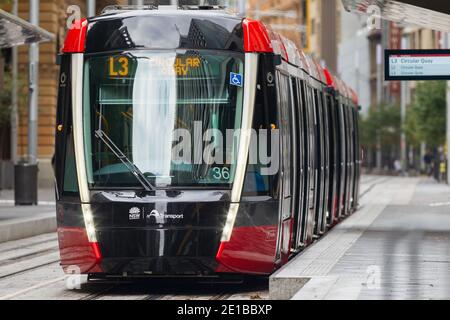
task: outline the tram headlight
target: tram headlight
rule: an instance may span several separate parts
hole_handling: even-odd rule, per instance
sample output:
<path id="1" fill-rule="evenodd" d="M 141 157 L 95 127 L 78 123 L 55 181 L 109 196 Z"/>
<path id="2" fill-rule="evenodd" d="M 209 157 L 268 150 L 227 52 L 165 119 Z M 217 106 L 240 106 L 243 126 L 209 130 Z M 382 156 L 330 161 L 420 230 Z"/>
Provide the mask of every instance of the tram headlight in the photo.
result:
<path id="1" fill-rule="evenodd" d="M 82 207 L 84 220 L 87 234 L 89 242 L 94 243 L 92 242 L 97 242 L 96 236 L 96 232 L 91 206 L 88 204 L 83 204 Z"/>

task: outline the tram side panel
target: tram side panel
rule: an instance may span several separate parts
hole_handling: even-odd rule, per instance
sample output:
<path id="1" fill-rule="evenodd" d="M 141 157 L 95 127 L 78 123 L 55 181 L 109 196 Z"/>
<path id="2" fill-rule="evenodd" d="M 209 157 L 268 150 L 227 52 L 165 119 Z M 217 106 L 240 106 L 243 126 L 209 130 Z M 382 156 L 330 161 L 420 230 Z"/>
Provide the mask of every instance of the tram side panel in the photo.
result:
<path id="1" fill-rule="evenodd" d="M 281 251 L 283 236 L 291 236 L 282 232 L 282 193 L 283 182 L 279 169 L 269 175 L 261 175 L 261 169 L 271 165 L 259 163 L 257 166 L 248 164 L 241 204 L 237 215 L 236 222 L 230 241 L 222 244 L 217 255 L 217 259 L 220 264 L 216 271 L 222 273 L 234 272 L 238 273 L 269 274 L 282 262 Z M 257 145 L 259 154 L 262 143 L 267 142 L 266 151 L 273 159 L 275 154 L 282 153 L 281 134 L 277 134 L 271 128 L 280 129 L 280 116 L 277 106 L 279 96 L 273 54 L 259 54 L 258 82 L 253 125 L 253 129 L 257 132 L 261 129 L 267 129 L 268 137 L 259 137 L 260 141 L 252 141 L 251 146 Z M 281 156 L 278 160 L 278 167 L 282 166 L 282 160 Z M 272 139 L 278 139 L 279 143 L 271 144 Z"/>
<path id="2" fill-rule="evenodd" d="M 77 177 L 73 125 L 72 88 L 73 90 L 71 65 L 72 63 L 72 55 L 64 54 L 61 58 L 57 111 L 57 124 L 55 136 L 55 182 L 56 194 L 57 230 L 61 261 L 61 265 L 66 272 L 71 273 L 77 272 L 81 273 L 94 272 L 100 272 L 97 249 L 95 245 L 89 242 L 82 212 Z"/>

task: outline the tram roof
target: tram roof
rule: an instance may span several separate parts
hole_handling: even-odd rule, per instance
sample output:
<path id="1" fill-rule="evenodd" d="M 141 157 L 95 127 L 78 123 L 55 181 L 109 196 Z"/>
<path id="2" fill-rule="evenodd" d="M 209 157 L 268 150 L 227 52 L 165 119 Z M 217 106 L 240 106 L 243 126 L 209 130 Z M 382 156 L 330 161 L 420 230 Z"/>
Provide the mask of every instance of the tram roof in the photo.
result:
<path id="1" fill-rule="evenodd" d="M 201 43 L 207 43 L 205 49 L 218 49 L 242 52 L 263 52 L 279 54 L 287 62 L 305 70 L 312 77 L 326 85 L 331 86 L 343 96 L 351 99 L 351 95 L 341 80 L 329 83 L 325 70 L 312 56 L 307 55 L 291 41 L 272 30 L 262 22 L 250 19 L 245 19 L 229 12 L 222 10 L 188 10 L 168 8 L 163 10 L 110 10 L 100 15 L 81 22 L 81 28 L 74 28 L 69 31 L 62 52 L 71 53 L 91 53 L 106 52 L 136 48 L 163 49 L 174 49 L 183 48 L 183 44 L 187 49 L 202 49 L 196 38 L 202 38 Z M 156 19 L 144 19 L 151 16 Z"/>
<path id="2" fill-rule="evenodd" d="M 216 9 L 202 9 L 194 10 L 177 8 L 179 9 L 172 8 L 171 6 L 167 6 L 167 8 L 161 9 L 165 6 L 160 6 L 160 9 L 139 10 L 131 9 L 116 10 L 112 9 L 101 14 L 95 17 L 89 18 L 89 22 L 94 22 L 103 20 L 114 19 L 120 19 L 144 16 L 185 16 L 197 18 L 199 17 L 208 18 L 220 18 L 233 19 L 237 21 L 242 21 L 243 18 L 226 10 Z"/>
<path id="3" fill-rule="evenodd" d="M 136 49 L 191 49 L 224 50 L 240 52 L 244 52 L 242 25 L 243 18 L 228 13 L 222 10 L 122 10 L 107 12 L 101 15 L 87 20 L 83 20 L 81 28 L 73 28 L 69 31 L 62 52 L 71 53 L 95 53 Z"/>

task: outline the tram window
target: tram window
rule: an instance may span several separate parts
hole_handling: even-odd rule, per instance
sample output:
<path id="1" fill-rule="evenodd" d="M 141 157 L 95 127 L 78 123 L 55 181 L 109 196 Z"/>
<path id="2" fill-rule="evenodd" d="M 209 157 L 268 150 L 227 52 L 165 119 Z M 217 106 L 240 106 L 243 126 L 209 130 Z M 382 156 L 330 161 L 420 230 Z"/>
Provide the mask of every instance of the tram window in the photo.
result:
<path id="1" fill-rule="evenodd" d="M 71 89 L 70 74 L 71 59 L 70 55 L 65 55 L 61 57 L 61 73 L 58 92 L 57 117 L 57 122 L 58 128 L 55 143 L 55 155 L 56 159 L 55 168 L 56 185 L 58 189 L 58 195 L 65 195 L 70 196 L 78 194 L 78 185 L 75 158 L 72 124 L 72 108 Z"/>
<path id="2" fill-rule="evenodd" d="M 270 153 L 270 136 L 263 134 L 264 132 L 268 133 L 269 127 L 268 129 L 269 124 L 274 122 L 267 118 L 271 117 L 266 110 L 269 106 L 266 106 L 265 99 L 265 95 L 268 94 L 262 85 L 258 85 L 255 98 L 255 109 L 253 119 L 253 132 L 251 136 L 249 162 L 247 166 L 247 170 L 244 182 L 243 192 L 243 196 L 258 196 L 267 195 L 269 191 L 269 176 L 262 171 L 263 168 L 268 168 L 272 163 L 268 165 L 263 165 L 261 160 L 261 146 L 266 143 L 265 153 L 267 154 L 267 158 L 273 159 Z M 261 61 L 260 68 L 259 83 L 263 83 L 262 77 L 266 74 L 260 70 L 263 70 L 263 64 Z"/>
<path id="3" fill-rule="evenodd" d="M 84 97 L 84 129 L 86 145 L 88 180 L 91 187 L 141 187 L 136 178 L 105 144 L 94 136 L 97 130 L 103 131 L 148 180 L 158 187 L 186 186 L 190 187 L 213 186 L 229 187 L 233 182 L 236 169 L 236 159 L 238 135 L 242 116 L 244 65 L 241 54 L 224 54 L 204 52 L 156 52 L 138 51 L 116 56 L 98 56 L 87 59 L 85 66 Z M 126 55 L 127 60 L 119 58 Z"/>
<path id="4" fill-rule="evenodd" d="M 324 144 L 323 137 L 324 139 L 323 132 L 323 125 L 322 112 L 321 103 L 318 90 L 317 89 L 313 89 L 313 97 L 316 115 L 316 142 L 318 149 L 317 147 L 318 152 L 315 153 L 316 157 L 316 162 L 320 171 L 321 168 L 324 164 Z"/>
<path id="5" fill-rule="evenodd" d="M 301 121 L 300 127 L 302 128 L 303 132 L 301 133 L 302 137 L 302 145 L 300 151 L 300 155 L 303 159 L 303 163 L 304 169 L 306 174 L 309 164 L 310 166 L 309 160 L 310 156 L 309 144 L 310 146 L 309 135 L 310 137 L 309 130 L 310 125 L 309 118 L 309 113 L 307 101 L 307 94 L 305 85 L 304 81 L 299 81 L 298 87 L 299 87 L 300 104 L 301 112 L 300 110 L 301 117 L 300 121 Z"/>
<path id="6" fill-rule="evenodd" d="M 283 188 L 285 196 L 288 196 L 292 194 L 291 183 L 291 161 L 292 163 L 291 154 L 292 147 L 291 144 L 291 123 L 290 118 L 291 102 L 292 104 L 290 91 L 291 89 L 289 77 L 282 74 L 278 72 L 278 77 L 279 81 L 278 86 L 279 106 L 280 118 L 279 120 L 281 132 L 281 138 L 282 147 L 281 154 L 283 165 L 284 176 L 283 183 Z"/>
<path id="7" fill-rule="evenodd" d="M 78 187 L 76 167 L 75 159 L 74 144 L 73 137 L 72 133 L 67 135 L 67 142 L 65 159 L 64 172 L 63 192 L 74 193 L 78 193 Z"/>
<path id="8" fill-rule="evenodd" d="M 250 196 L 265 195 L 269 190 L 269 176 L 261 174 L 261 169 L 265 166 L 261 165 L 260 152 L 261 143 L 264 143 L 263 137 L 260 133 L 260 130 L 267 130 L 266 125 L 268 122 L 265 116 L 265 112 L 263 111 L 264 105 L 264 98 L 260 88 L 256 94 L 255 109 L 253 123 L 253 132 L 251 136 L 250 146 L 249 163 L 247 166 L 247 170 L 244 182 L 243 193 L 244 196 Z"/>

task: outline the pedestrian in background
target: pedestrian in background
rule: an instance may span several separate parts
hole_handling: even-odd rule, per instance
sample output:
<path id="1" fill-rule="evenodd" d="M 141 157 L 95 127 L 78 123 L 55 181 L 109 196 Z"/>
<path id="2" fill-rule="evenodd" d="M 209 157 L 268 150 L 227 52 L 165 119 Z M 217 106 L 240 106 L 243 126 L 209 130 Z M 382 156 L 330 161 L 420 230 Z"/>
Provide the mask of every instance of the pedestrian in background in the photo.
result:
<path id="1" fill-rule="evenodd" d="M 432 168 L 433 158 L 430 152 L 431 151 L 427 151 L 425 155 L 424 154 L 425 172 L 428 175 L 426 176 L 431 176 L 432 174 Z"/>
<path id="2" fill-rule="evenodd" d="M 398 159 L 397 158 L 394 162 L 394 168 L 395 172 L 397 175 L 401 175 L 402 173 L 402 165 L 400 160 Z"/>

